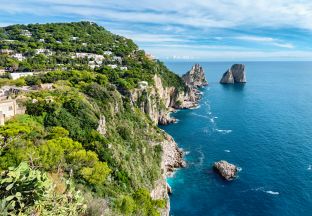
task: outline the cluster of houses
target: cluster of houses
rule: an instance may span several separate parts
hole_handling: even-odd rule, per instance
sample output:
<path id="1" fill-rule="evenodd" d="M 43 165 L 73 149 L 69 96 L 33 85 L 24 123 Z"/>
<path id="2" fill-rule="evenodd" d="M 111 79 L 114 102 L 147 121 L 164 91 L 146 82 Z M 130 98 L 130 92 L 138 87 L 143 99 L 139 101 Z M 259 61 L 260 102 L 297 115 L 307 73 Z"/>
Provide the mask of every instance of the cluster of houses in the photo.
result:
<path id="1" fill-rule="evenodd" d="M 118 68 L 118 66 L 121 70 L 125 70 L 129 69 L 125 66 L 120 66 L 118 65 L 122 65 L 122 58 L 118 56 L 112 56 L 113 53 L 110 51 L 104 51 L 104 55 L 102 55 L 91 53 L 74 53 L 76 54 L 71 57 L 74 58 L 87 58 L 88 60 L 88 64 L 91 69 L 93 69 L 101 67 L 103 64 L 104 59 L 107 58 L 104 56 L 110 56 L 110 59 L 117 64 L 108 64 L 107 66 L 113 69 Z"/>
<path id="2" fill-rule="evenodd" d="M 4 54 L 8 55 L 13 58 L 17 59 L 18 61 L 22 61 L 26 59 L 26 56 L 22 53 L 15 52 L 14 50 L 6 49 L 1 49 L 0 52 L 0 54 Z M 43 54 L 48 56 L 52 55 L 52 51 L 51 51 L 48 49 L 35 49 L 35 54 Z"/>
<path id="3" fill-rule="evenodd" d="M 19 94 L 23 92 L 28 92 L 38 90 L 49 90 L 53 89 L 53 84 L 51 83 L 45 83 L 47 84 L 43 84 L 32 86 L 25 86 L 21 87 L 11 86 L 4 86 L 0 88 L 0 125 L 4 125 L 5 122 L 16 115 L 25 113 L 25 106 L 24 108 L 22 101 L 26 98 Z M 14 99 L 11 97 L 15 97 Z"/>

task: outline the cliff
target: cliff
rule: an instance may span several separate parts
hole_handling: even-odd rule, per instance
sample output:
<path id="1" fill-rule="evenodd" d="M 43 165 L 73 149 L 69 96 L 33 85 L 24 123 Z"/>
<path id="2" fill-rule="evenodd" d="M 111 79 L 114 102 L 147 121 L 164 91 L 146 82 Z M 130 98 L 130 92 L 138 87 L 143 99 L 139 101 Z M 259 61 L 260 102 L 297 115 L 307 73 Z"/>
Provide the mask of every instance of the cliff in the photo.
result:
<path id="1" fill-rule="evenodd" d="M 156 124 L 164 125 L 175 122 L 175 119 L 170 117 L 170 112 L 176 109 L 180 109 L 191 108 L 197 106 L 197 102 L 200 97 L 200 94 L 198 90 L 189 86 L 185 86 L 185 91 L 182 91 L 172 86 L 168 87 L 164 87 L 163 83 L 161 79 L 157 74 L 153 78 L 154 85 L 144 82 L 144 86 L 141 81 L 141 85 L 137 88 L 131 91 L 130 97 L 132 104 L 140 108 L 140 110 L 148 115 L 152 121 Z"/>
<path id="2" fill-rule="evenodd" d="M 167 200 L 167 204 L 166 208 L 161 210 L 161 215 L 165 216 L 169 216 L 170 208 L 170 204 L 169 195 L 167 194 L 171 193 L 171 188 L 166 181 L 167 177 L 171 176 L 174 171 L 174 169 L 178 168 L 185 167 L 185 163 L 183 159 L 183 150 L 179 149 L 176 143 L 173 138 L 169 135 L 165 133 L 165 139 L 161 144 L 163 151 L 161 164 L 161 168 L 162 178 L 155 182 L 155 186 L 153 190 L 151 191 L 151 195 L 152 199 L 156 200 L 159 199 L 163 199 Z"/>
<path id="3" fill-rule="evenodd" d="M 245 83 L 247 82 L 246 79 L 245 65 L 243 64 L 234 64 L 234 65 L 224 73 L 220 81 L 221 84 L 228 84 L 241 83 Z"/>

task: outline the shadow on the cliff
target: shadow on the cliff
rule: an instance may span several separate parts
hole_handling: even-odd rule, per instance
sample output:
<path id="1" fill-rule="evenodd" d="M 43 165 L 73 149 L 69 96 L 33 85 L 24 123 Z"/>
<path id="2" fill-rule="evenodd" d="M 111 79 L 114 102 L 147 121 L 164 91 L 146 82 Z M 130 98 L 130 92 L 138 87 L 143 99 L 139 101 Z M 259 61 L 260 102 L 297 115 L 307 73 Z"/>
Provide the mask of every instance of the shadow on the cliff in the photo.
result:
<path id="1" fill-rule="evenodd" d="M 240 84 L 241 83 L 238 83 L 234 84 L 223 84 L 222 87 L 224 90 L 229 91 L 240 92 L 244 90 L 245 86 L 245 84 L 244 83 Z"/>

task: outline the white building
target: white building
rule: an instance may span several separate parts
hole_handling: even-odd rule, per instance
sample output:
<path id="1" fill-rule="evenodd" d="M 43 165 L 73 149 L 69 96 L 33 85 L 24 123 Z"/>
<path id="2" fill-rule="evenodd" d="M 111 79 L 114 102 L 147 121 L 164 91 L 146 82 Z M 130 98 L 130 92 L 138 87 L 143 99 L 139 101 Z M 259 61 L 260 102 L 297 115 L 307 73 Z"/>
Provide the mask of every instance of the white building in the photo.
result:
<path id="1" fill-rule="evenodd" d="M 101 61 L 101 64 L 104 59 L 104 56 L 102 55 L 100 55 L 92 53 L 76 53 L 75 56 L 77 58 L 86 58 L 90 59 L 93 58 L 96 62 L 100 63 Z"/>
<path id="2" fill-rule="evenodd" d="M 32 33 L 27 30 L 23 30 L 22 29 L 21 34 L 27 37 L 31 37 L 32 35 Z"/>
<path id="3" fill-rule="evenodd" d="M 36 49 L 35 52 L 37 54 L 43 54 L 48 55 L 52 55 L 52 52 L 48 49 Z"/>
<path id="4" fill-rule="evenodd" d="M 115 61 L 121 64 L 122 62 L 122 58 L 118 56 L 114 56 L 113 59 Z"/>
<path id="5" fill-rule="evenodd" d="M 0 125 L 4 125 L 4 122 L 9 119 L 13 117 L 18 114 L 23 114 L 25 113 L 25 109 L 21 106 L 20 107 L 16 101 L 17 100 L 9 100 L 11 99 L 7 100 L 0 101 Z"/>
<path id="6" fill-rule="evenodd" d="M 13 80 L 19 79 L 19 78 L 27 76 L 32 76 L 35 74 L 32 72 L 13 72 L 15 73 L 10 73 L 11 76 Z"/>
<path id="7" fill-rule="evenodd" d="M 14 53 L 16 54 L 12 55 L 12 57 L 17 59 L 19 61 L 24 61 L 22 60 L 26 59 L 23 55 L 22 53 Z"/>
<path id="8" fill-rule="evenodd" d="M 14 50 L 6 49 L 1 49 L 0 52 L 2 54 L 10 54 L 14 53 Z"/>
<path id="9" fill-rule="evenodd" d="M 115 64 L 111 64 L 107 65 L 107 66 L 113 69 L 117 68 L 118 66 Z"/>
<path id="10" fill-rule="evenodd" d="M 125 66 L 120 67 L 121 70 L 127 70 L 129 69 Z"/>
<path id="11" fill-rule="evenodd" d="M 104 55 L 112 55 L 112 52 L 110 51 L 104 51 Z"/>

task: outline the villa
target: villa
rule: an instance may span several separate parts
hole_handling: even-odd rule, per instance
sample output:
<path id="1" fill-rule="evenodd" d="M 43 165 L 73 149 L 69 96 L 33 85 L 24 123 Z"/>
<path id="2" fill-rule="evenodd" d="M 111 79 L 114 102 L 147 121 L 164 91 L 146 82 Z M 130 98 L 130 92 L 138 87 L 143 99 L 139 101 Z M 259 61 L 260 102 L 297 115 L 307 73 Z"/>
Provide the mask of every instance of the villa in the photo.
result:
<path id="1" fill-rule="evenodd" d="M 6 121 L 18 114 L 24 114 L 25 112 L 25 108 L 19 105 L 17 101 L 12 99 L 10 99 L 6 100 L 0 101 L 0 125 L 4 125 L 5 121 Z"/>

